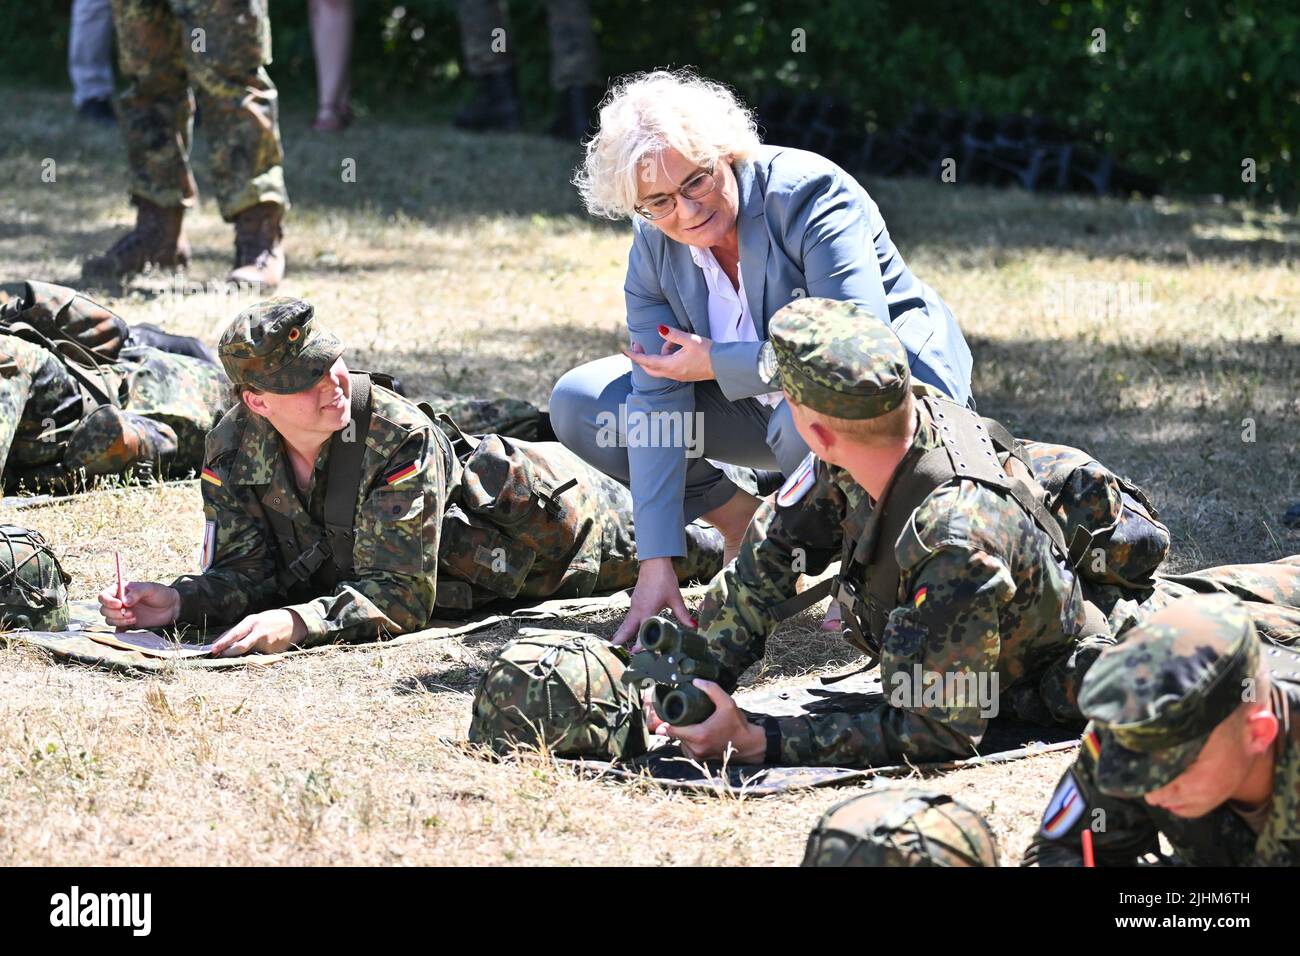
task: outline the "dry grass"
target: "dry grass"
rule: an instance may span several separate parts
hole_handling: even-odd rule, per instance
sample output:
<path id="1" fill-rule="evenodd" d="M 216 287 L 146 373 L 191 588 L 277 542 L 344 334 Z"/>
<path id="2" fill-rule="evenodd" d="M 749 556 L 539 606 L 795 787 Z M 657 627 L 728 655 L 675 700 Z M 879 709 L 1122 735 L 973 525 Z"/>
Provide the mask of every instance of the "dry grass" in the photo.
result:
<path id="1" fill-rule="evenodd" d="M 537 758 L 496 766 L 441 740 L 463 737 L 474 680 L 509 633 L 505 628 L 429 645 L 294 659 L 270 669 L 131 679 L 49 661 L 25 649 L 0 653 L 0 864 L 632 863 L 785 864 L 796 862 L 813 818 L 847 791 L 823 791 L 764 800 L 696 798 L 586 779 Z M 1295 221 L 1231 206 L 1054 199 L 912 182 L 868 182 L 912 267 L 950 301 L 975 348 L 980 405 L 1024 434 L 1079 443 L 1146 484 L 1176 534 L 1175 566 L 1269 559 L 1300 550 L 1297 534 L 1280 527 L 1279 515 L 1300 493 L 1295 474 L 1300 412 L 1295 387 L 1300 342 L 1291 305 L 1300 299 Z M 441 128 L 397 128 L 373 120 L 335 140 L 308 136 L 303 115 L 285 120 L 292 198 L 289 293 L 306 295 L 353 346 L 358 365 L 399 373 L 415 391 L 521 395 L 543 403 L 554 378 L 580 360 L 611 352 L 620 339 L 625 230 L 584 220 L 565 182 L 576 153 L 530 137 L 469 137 Z M 15 92 L 0 160 L 0 261 L 4 278 L 76 279 L 79 258 L 128 222 L 122 149 L 114 133 L 74 125 L 62 96 Z M 76 598 L 90 597 L 111 578 L 115 547 L 135 576 L 165 579 L 194 567 L 201 524 L 197 486 L 108 491 L 56 506 L 0 516 L 42 530 L 66 556 Z M 1068 756 L 1050 755 L 1005 766 L 964 770 L 933 782 L 989 814 L 1009 862 L 1017 859 Z M 155 320 L 212 340 L 242 302 L 210 289 L 180 294 L 148 278 L 109 302 L 131 321 Z M 804 617 L 776 637 L 758 685 L 837 670 L 847 657 Z M 207 202 L 190 223 L 196 254 L 190 282 L 219 281 L 228 267 L 230 232 Z M 1147 310 L 1097 307 L 1132 282 Z M 618 621 L 606 615 L 570 625 L 609 635 Z M 357 183 L 340 182 L 342 159 L 356 159 Z M 57 182 L 41 182 L 41 159 L 56 160 Z M 1243 419 L 1255 421 L 1255 442 L 1242 442 Z"/>

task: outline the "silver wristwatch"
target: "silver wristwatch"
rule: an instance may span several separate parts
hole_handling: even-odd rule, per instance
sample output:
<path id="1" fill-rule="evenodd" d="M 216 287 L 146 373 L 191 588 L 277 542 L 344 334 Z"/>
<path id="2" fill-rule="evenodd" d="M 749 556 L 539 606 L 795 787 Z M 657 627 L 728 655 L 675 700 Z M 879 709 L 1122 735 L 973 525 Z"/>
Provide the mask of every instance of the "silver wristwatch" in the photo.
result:
<path id="1" fill-rule="evenodd" d="M 763 342 L 759 355 L 758 364 L 758 375 L 765 385 L 773 385 L 777 377 L 778 368 L 774 348 L 771 341 L 767 340 Z"/>

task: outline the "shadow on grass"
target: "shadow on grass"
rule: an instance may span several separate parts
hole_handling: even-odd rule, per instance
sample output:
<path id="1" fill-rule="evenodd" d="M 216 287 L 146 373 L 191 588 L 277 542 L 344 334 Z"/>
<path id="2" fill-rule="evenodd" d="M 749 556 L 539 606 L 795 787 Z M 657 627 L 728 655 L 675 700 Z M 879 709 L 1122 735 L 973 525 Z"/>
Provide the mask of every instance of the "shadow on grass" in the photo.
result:
<path id="1" fill-rule="evenodd" d="M 557 229 L 591 228 L 626 235 L 628 223 L 590 219 L 583 210 L 569 178 L 582 156 L 579 148 L 542 137 L 519 134 L 469 134 L 441 125 L 371 119 L 335 137 L 304 132 L 305 116 L 290 114 L 282 118 L 288 187 L 298 216 L 361 215 L 390 220 L 400 216 L 435 228 L 495 217 L 530 220 Z M 1271 263 L 1300 259 L 1300 224 L 1293 218 L 1236 205 L 1160 200 L 1154 202 L 1027 194 L 1021 191 L 904 180 L 863 180 L 884 211 L 904 255 L 985 256 L 997 261 L 1031 250 L 1068 251 L 1095 258 L 1122 258 L 1173 264 L 1202 260 Z M 0 178 L 18 187 L 2 205 L 23 215 L 5 217 L 0 239 L 41 241 L 47 256 L 71 262 L 105 245 L 120 232 L 93 221 L 105 214 L 127 218 L 125 153 L 116 130 L 79 124 L 59 92 L 3 90 L 12 116 L 0 152 Z M 206 144 L 200 129 L 194 153 L 201 190 L 212 195 Z M 60 177 L 58 184 L 42 183 L 42 161 L 55 159 Z"/>
<path id="2" fill-rule="evenodd" d="M 1115 470 L 1133 477 L 1151 493 L 1175 536 L 1176 569 L 1240 561 L 1270 560 L 1300 550 L 1300 534 L 1281 527 L 1280 516 L 1300 496 L 1300 400 L 1294 385 L 1300 378 L 1300 345 L 1275 339 L 1224 341 L 1208 346 L 1170 342 L 1125 346 L 1042 339 L 1000 342 L 977 338 L 971 342 L 976 361 L 974 388 L 982 413 L 1000 419 L 1022 437 L 1083 447 Z M 590 331 L 576 327 L 545 332 L 549 351 L 538 353 L 520 347 L 520 359 L 503 368 L 499 361 L 454 349 L 423 347 L 409 352 L 385 351 L 363 353 L 370 367 L 402 375 L 411 394 L 433 391 L 475 395 L 526 394 L 542 405 L 555 378 L 577 362 L 563 344 L 571 334 L 590 342 Z M 482 328 L 478 341 L 514 340 L 520 330 Z"/>
<path id="3" fill-rule="evenodd" d="M 449 668 L 444 672 L 430 672 L 402 678 L 393 685 L 395 694 L 404 696 L 426 694 L 472 694 L 483 671 L 458 665 Z"/>

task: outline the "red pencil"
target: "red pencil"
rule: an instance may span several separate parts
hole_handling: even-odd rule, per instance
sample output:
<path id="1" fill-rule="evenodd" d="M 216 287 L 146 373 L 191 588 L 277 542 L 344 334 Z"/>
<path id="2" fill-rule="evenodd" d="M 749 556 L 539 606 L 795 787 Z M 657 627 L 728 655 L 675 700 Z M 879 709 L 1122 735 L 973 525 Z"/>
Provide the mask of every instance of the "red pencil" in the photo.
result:
<path id="1" fill-rule="evenodd" d="M 125 595 L 120 552 L 115 551 L 116 579 L 117 577 L 116 596 L 118 600 L 124 602 Z M 119 625 L 115 630 L 124 630 Z"/>
<path id="2" fill-rule="evenodd" d="M 1095 866 L 1093 847 L 1092 832 L 1090 828 L 1085 828 L 1082 832 L 1082 842 L 1084 866 L 1090 868 Z"/>

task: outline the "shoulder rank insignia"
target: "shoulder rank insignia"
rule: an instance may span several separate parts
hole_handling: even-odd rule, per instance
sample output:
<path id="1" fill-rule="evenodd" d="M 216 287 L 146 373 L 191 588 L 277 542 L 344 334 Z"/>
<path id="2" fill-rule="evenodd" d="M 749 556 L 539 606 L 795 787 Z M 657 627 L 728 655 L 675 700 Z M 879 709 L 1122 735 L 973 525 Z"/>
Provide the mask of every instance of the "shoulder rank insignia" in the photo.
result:
<path id="1" fill-rule="evenodd" d="M 786 481 L 779 491 L 776 498 L 776 504 L 781 507 L 788 507 L 802 499 L 815 482 L 816 476 L 816 457 L 810 452 Z"/>

